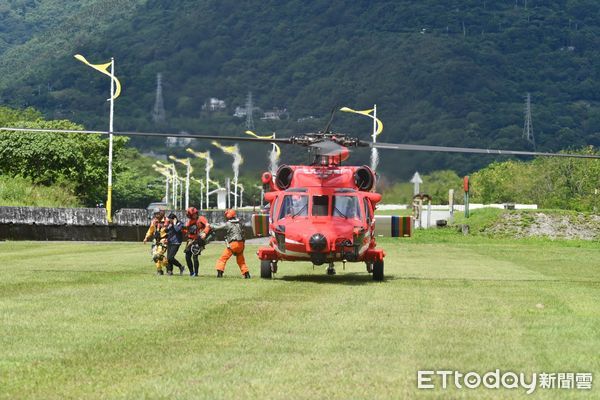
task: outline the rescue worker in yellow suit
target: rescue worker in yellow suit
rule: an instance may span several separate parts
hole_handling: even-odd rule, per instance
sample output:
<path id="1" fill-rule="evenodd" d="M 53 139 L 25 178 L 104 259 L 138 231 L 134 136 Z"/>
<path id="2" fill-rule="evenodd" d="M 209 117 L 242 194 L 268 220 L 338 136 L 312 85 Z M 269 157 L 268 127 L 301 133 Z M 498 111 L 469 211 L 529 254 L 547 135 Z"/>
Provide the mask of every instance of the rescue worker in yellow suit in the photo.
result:
<path id="1" fill-rule="evenodd" d="M 146 243 L 150 240 L 153 240 L 152 255 L 152 260 L 155 262 L 157 275 L 163 275 L 164 273 L 163 268 L 166 268 L 168 264 L 167 253 L 168 245 L 167 232 L 167 228 L 169 221 L 165 216 L 164 210 L 156 209 L 154 211 L 154 217 L 151 222 L 150 226 L 142 243 Z"/>
<path id="2" fill-rule="evenodd" d="M 216 263 L 217 277 L 222 279 L 227 261 L 234 255 L 236 256 L 236 260 L 241 272 L 245 279 L 251 278 L 243 253 L 245 245 L 245 243 L 242 223 L 237 219 L 235 210 L 229 209 L 225 211 L 226 223 L 213 226 L 214 231 L 224 229 L 226 230 L 225 236 L 226 248 Z"/>

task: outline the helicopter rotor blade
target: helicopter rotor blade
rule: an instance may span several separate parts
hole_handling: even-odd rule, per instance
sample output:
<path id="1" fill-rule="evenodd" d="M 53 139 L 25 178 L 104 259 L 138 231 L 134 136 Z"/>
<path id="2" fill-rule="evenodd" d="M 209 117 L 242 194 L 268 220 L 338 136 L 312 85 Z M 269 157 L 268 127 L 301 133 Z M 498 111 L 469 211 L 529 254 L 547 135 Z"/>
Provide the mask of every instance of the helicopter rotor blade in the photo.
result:
<path id="1" fill-rule="evenodd" d="M 238 141 L 249 142 L 279 143 L 286 144 L 292 143 L 292 139 L 288 138 L 263 139 L 251 137 L 244 137 L 224 136 L 181 133 L 180 134 L 170 133 L 144 132 L 112 132 L 113 135 L 118 136 L 132 136 L 155 137 L 165 137 L 186 138 L 212 140 Z M 6 127 L 0 127 L 0 131 L 30 132 L 51 133 L 65 133 L 88 134 L 95 134 L 108 135 L 112 133 L 107 131 L 83 130 L 72 130 L 50 129 L 16 128 Z"/>
<path id="2" fill-rule="evenodd" d="M 600 159 L 600 155 L 584 154 L 562 153 L 535 152 L 527 151 L 504 150 L 494 149 L 471 148 L 459 147 L 434 146 L 430 145 L 405 144 L 385 143 L 374 143 L 361 141 L 360 145 L 366 145 L 372 148 L 411 151 L 438 152 L 461 153 L 483 154 L 494 155 L 515 155 L 534 156 L 557 157 L 582 158 L 593 159 Z"/>
<path id="3" fill-rule="evenodd" d="M 328 152 L 338 153 L 343 146 L 330 139 L 325 137 L 321 134 L 308 134 L 298 137 L 265 139 L 250 137 L 224 136 L 181 133 L 135 132 L 119 132 L 111 132 L 116 136 L 166 137 L 187 138 L 205 140 L 213 140 L 291 144 L 296 144 L 320 148 Z M 557 157 L 600 159 L 600 155 L 587 154 L 557 153 L 523 151 L 458 147 L 436 146 L 429 145 L 385 143 L 379 142 L 375 143 L 357 140 L 353 140 L 348 146 L 370 147 L 381 149 L 412 151 L 480 154 L 495 155 L 511 155 Z M 74 130 L 27 128 L 0 127 L 0 131 L 55 133 L 66 133 L 110 135 L 109 131 L 85 130 Z"/>

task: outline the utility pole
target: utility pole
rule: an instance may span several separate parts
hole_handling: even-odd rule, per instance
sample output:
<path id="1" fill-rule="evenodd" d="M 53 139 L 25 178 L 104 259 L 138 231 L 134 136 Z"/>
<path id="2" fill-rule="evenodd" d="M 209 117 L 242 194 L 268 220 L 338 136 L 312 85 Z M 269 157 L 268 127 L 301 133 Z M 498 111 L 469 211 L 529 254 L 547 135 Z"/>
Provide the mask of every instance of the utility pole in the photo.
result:
<path id="1" fill-rule="evenodd" d="M 252 93 L 248 91 L 248 94 L 246 102 L 246 129 L 250 130 L 254 129 L 253 115 L 253 111 L 254 107 L 253 104 Z"/>
<path id="2" fill-rule="evenodd" d="M 536 146 L 532 125 L 531 110 L 531 97 L 529 92 L 526 96 L 525 115 L 525 119 L 523 131 L 523 138 L 532 144 L 534 150 L 535 152 Z"/>

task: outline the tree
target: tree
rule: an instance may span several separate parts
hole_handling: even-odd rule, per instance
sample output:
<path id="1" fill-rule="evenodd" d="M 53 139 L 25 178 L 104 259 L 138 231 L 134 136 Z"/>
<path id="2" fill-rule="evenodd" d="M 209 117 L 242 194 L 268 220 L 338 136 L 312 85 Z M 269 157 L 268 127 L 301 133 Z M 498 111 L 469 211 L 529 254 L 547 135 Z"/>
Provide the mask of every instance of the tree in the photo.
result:
<path id="1" fill-rule="evenodd" d="M 0 172 L 4 174 L 29 178 L 36 184 L 50 185 L 60 182 L 69 182 L 74 185 L 76 194 L 85 204 L 92 205 L 105 198 L 107 189 L 108 140 L 100 135 L 20 132 L 2 132 L 0 136 Z M 0 120 L 3 126 L 48 129 L 68 129 L 83 130 L 82 126 L 66 120 L 45 121 L 37 111 L 30 109 L 18 111 L 0 107 Z M 115 161 L 128 139 L 122 137 L 114 137 L 113 152 Z M 112 164 L 116 173 L 123 168 L 118 161 Z"/>

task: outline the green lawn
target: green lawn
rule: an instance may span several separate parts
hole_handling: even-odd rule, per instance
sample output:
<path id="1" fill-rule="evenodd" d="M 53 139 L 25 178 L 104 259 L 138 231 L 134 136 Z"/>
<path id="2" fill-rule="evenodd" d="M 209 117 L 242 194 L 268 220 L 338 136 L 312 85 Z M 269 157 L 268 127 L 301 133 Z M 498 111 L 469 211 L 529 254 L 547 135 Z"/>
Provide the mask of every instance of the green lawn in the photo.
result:
<path id="1" fill-rule="evenodd" d="M 417 238 L 380 241 L 386 252 L 386 282 L 374 283 L 361 264 L 338 265 L 338 276 L 327 277 L 322 266 L 314 270 L 310 264 L 283 263 L 275 281 L 260 280 L 254 245 L 246 253 L 255 279 L 243 280 L 231 260 L 224 280 L 214 278 L 214 264 L 222 245 L 213 243 L 201 258 L 201 278 L 154 276 L 147 245 L 133 243 L 95 244 L 65 243 L 0 242 L 0 398 L 147 398 L 318 399 L 327 398 L 394 399 L 420 397 L 431 398 L 600 398 L 600 245 L 596 243 L 537 240 L 500 240 L 456 235 L 448 232 L 418 232 Z M 491 371 L 497 368 L 504 372 L 593 372 L 595 381 L 591 393 L 579 390 L 539 389 L 528 397 L 523 389 L 417 390 L 417 370 Z"/>

